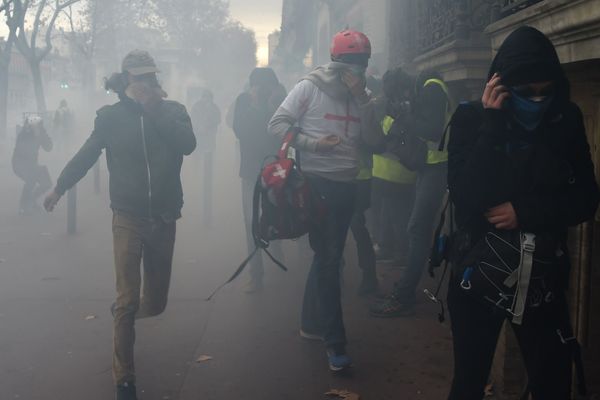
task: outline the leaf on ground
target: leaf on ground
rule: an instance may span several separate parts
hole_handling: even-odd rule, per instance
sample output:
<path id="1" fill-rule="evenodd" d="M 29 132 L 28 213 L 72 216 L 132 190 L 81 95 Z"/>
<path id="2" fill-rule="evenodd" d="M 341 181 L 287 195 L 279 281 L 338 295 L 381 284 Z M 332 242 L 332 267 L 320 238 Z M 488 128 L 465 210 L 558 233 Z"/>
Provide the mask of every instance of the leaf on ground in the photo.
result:
<path id="1" fill-rule="evenodd" d="M 360 400 L 360 396 L 347 390 L 341 390 L 333 389 L 326 393 L 325 394 L 325 395 L 336 398 L 346 400 Z"/>
<path id="2" fill-rule="evenodd" d="M 89 315 L 85 317 L 86 322 L 87 321 L 97 319 L 97 316 L 95 315 Z"/>
<path id="3" fill-rule="evenodd" d="M 206 362 L 214 359 L 212 358 L 214 357 L 206 355 L 202 355 L 195 361 L 198 363 Z"/>

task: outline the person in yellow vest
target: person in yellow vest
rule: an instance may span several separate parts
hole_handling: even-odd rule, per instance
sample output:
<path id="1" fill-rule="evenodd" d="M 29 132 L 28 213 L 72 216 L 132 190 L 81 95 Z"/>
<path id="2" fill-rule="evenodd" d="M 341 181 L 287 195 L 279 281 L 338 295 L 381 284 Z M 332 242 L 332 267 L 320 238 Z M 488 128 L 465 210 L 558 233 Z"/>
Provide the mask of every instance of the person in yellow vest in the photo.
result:
<path id="1" fill-rule="evenodd" d="M 378 317 L 388 317 L 411 316 L 415 314 L 416 292 L 431 249 L 433 230 L 447 187 L 447 151 L 437 151 L 446 126 L 452 114 L 452 100 L 447 86 L 436 72 L 427 71 L 420 74 L 415 81 L 414 89 L 402 112 L 396 118 L 394 124 L 398 124 L 397 128 L 409 135 L 419 138 L 427 143 L 428 150 L 423 164 L 417 171 L 417 178 L 415 190 L 415 200 L 408 225 L 408 256 L 406 268 L 389 296 L 383 301 L 374 304 L 369 308 L 372 315 Z"/>
<path id="2" fill-rule="evenodd" d="M 373 237 L 376 243 L 375 250 L 377 262 L 392 262 L 399 265 L 405 264 L 408 249 L 407 226 L 414 200 L 416 173 L 403 166 L 393 154 L 388 152 L 373 155 L 372 183 L 373 189 L 372 197 Z M 402 110 L 411 93 L 415 81 L 399 67 L 386 72 L 383 77 L 382 120 L 383 132 L 388 136 L 395 119 L 403 112 Z"/>

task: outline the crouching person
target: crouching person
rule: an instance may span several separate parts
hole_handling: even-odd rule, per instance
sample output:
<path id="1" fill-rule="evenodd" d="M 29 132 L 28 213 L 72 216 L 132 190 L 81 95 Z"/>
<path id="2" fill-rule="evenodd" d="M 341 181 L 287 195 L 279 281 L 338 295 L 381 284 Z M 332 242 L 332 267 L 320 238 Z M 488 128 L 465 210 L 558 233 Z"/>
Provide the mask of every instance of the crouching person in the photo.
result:
<path id="1" fill-rule="evenodd" d="M 80 180 L 95 163 L 105 149 L 110 177 L 110 196 L 113 213 L 113 232 L 117 298 L 111 309 L 114 319 L 113 375 L 116 386 L 117 400 L 136 400 L 134 359 L 135 319 L 158 315 L 164 311 L 167 302 L 177 219 L 181 217 L 183 198 L 180 172 L 184 155 L 189 155 L 195 149 L 196 143 L 190 119 L 184 106 L 176 102 L 163 100 L 166 94 L 160 87 L 156 78 L 157 68 L 151 56 L 145 51 L 134 50 L 124 58 L 121 74 L 114 74 L 107 82 L 107 87 L 119 95 L 119 103 L 98 110 L 93 133 L 63 170 L 52 193 L 46 198 L 45 207 L 51 212 L 62 195 Z M 143 258 L 143 287 L 140 264 Z"/>
<path id="2" fill-rule="evenodd" d="M 599 196 L 581 111 L 569 98 L 569 85 L 552 43 L 540 32 L 528 26 L 514 31 L 503 43 L 492 65 L 481 103 L 460 106 L 455 116 L 449 143 L 449 187 L 451 200 L 455 206 L 458 229 L 455 235 L 453 269 L 448 301 L 451 314 L 455 361 L 453 382 L 449 400 L 481 400 L 483 396 L 502 323 L 508 318 L 519 342 L 529 379 L 528 389 L 534 399 L 570 399 L 574 341 L 570 325 L 566 297 L 569 263 L 567 244 L 567 229 L 594 217 Z"/>

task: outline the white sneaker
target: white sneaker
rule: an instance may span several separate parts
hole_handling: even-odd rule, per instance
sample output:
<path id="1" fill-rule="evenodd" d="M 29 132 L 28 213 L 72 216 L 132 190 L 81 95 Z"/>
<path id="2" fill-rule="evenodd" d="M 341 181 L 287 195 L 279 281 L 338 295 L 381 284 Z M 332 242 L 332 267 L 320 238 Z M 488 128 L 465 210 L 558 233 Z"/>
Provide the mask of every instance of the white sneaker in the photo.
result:
<path id="1" fill-rule="evenodd" d="M 322 335 L 314 334 L 306 332 L 305 331 L 301 329 L 300 332 L 300 336 L 305 339 L 309 340 L 318 341 L 323 341 L 324 339 Z"/>

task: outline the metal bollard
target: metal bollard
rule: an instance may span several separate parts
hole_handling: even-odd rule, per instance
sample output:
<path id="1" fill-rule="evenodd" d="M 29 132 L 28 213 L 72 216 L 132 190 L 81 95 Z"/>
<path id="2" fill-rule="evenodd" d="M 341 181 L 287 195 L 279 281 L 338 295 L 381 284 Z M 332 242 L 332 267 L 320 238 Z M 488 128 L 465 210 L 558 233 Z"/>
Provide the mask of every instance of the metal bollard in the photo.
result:
<path id="1" fill-rule="evenodd" d="M 94 188 L 95 194 L 100 194 L 101 190 L 100 173 L 100 160 L 99 160 L 95 163 L 93 171 L 94 177 Z"/>
<path id="2" fill-rule="evenodd" d="M 77 230 L 77 185 L 73 186 L 67 193 L 67 233 L 71 235 L 76 234 Z"/>
<path id="3" fill-rule="evenodd" d="M 204 174 L 203 197 L 203 224 L 207 227 L 212 227 L 213 199 L 213 152 L 207 152 L 203 155 L 204 159 Z"/>

